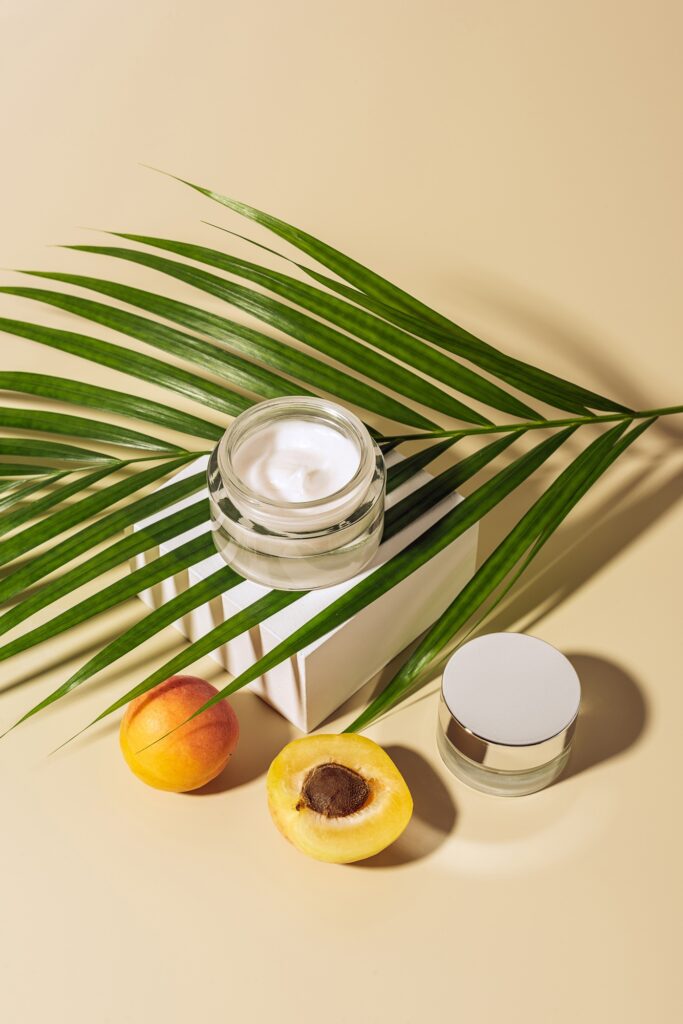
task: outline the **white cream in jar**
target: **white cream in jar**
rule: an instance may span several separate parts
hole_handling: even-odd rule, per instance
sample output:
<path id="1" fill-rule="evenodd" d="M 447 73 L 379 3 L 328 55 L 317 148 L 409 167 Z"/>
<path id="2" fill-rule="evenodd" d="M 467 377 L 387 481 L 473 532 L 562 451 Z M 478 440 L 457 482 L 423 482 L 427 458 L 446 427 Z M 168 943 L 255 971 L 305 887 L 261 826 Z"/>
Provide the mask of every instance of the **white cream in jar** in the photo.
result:
<path id="1" fill-rule="evenodd" d="M 378 548 L 382 533 L 386 474 L 382 454 L 359 418 L 340 406 L 322 399 L 295 396 L 260 403 L 239 416 L 230 426 L 212 454 L 207 472 L 215 543 L 224 560 L 248 579 L 279 589 L 314 589 L 346 581 L 367 565 Z"/>
<path id="2" fill-rule="evenodd" d="M 253 492 L 271 500 L 292 503 L 305 502 L 326 497 L 342 489 L 352 478 L 358 469 L 360 458 L 358 446 L 352 438 L 325 423 L 297 418 L 281 418 L 267 423 L 244 440 L 236 447 L 232 460 L 235 473 Z"/>

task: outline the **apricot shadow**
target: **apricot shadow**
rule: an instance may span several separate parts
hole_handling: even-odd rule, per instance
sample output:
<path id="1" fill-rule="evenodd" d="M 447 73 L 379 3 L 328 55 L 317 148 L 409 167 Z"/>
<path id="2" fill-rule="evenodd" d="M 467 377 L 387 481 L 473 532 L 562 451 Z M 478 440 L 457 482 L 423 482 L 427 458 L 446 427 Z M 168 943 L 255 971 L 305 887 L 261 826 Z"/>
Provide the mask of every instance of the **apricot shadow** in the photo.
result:
<path id="1" fill-rule="evenodd" d="M 233 695 L 230 699 L 240 723 L 240 740 L 233 756 L 222 773 L 206 785 L 184 795 L 189 796 L 212 796 L 237 788 L 265 775 L 273 759 L 297 732 L 291 724 L 253 693 L 241 692 Z"/>
<path id="2" fill-rule="evenodd" d="M 431 764 L 421 755 L 414 750 L 400 745 L 386 747 L 386 751 L 404 777 L 413 797 L 414 809 L 412 818 L 405 831 L 394 844 L 375 856 L 352 866 L 359 868 L 387 868 L 396 867 L 417 861 L 432 854 L 446 839 L 456 826 L 457 810 L 449 790 Z"/>

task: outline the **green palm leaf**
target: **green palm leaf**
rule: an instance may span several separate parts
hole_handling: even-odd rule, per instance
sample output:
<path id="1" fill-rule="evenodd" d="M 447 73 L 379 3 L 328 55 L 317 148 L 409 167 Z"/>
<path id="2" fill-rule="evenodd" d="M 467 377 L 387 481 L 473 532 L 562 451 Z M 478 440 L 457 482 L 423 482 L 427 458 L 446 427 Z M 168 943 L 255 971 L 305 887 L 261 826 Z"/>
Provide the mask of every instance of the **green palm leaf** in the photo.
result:
<path id="1" fill-rule="evenodd" d="M 165 603 L 110 642 L 65 682 L 18 720 L 13 728 L 61 698 L 130 651 L 134 649 L 169 625 L 208 601 L 215 599 L 241 582 L 242 578 L 226 566 L 224 566 L 212 574 Z"/>
<path id="2" fill-rule="evenodd" d="M 6 600 L 84 552 L 140 520 L 201 489 L 205 483 L 205 474 L 200 472 L 173 483 L 106 515 L 38 556 L 0 582 L 0 600 Z M 166 464 L 134 475 L 83 499 L 79 502 L 0 542 L 0 565 L 4 565 L 26 552 L 78 524 L 148 484 L 173 468 L 174 464 Z M 183 462 L 176 462 L 175 467 L 181 466 Z"/>
<path id="3" fill-rule="evenodd" d="M 150 319 L 133 314 L 99 302 L 58 292 L 28 287 L 15 287 L 5 292 L 54 306 L 137 339 L 169 354 L 183 358 L 243 389 L 266 398 L 292 394 L 292 383 L 280 375 L 205 341 Z"/>
<path id="4" fill-rule="evenodd" d="M 98 592 L 82 600 L 72 607 L 10 642 L 0 647 L 0 661 L 4 661 L 53 637 L 116 606 L 214 554 L 215 548 L 210 533 L 204 533 L 143 565 Z"/>
<path id="5" fill-rule="evenodd" d="M 34 464 L 0 463 L 0 477 L 13 477 L 42 476 L 47 478 L 54 473 L 54 468 Z M 15 480 L 10 483 L 20 483 L 20 480 Z"/>
<path id="6" fill-rule="evenodd" d="M 430 408 L 467 422 L 484 423 L 489 420 L 401 365 L 390 360 L 346 335 L 288 306 L 251 289 L 181 263 L 136 250 L 104 246 L 72 246 L 73 249 L 120 259 L 154 269 L 225 301 L 324 354 L 382 384 L 390 383 L 394 391 Z"/>
<path id="7" fill-rule="evenodd" d="M 0 513 L 17 506 L 32 494 L 52 485 L 68 474 L 67 469 L 33 479 L 27 483 L 12 480 L 6 481 L 0 486 L 0 490 L 5 494 L 0 499 Z M 0 514 L 0 535 L 3 531 L 4 516 Z"/>
<path id="8" fill-rule="evenodd" d="M 49 605 L 132 558 L 207 522 L 209 513 L 207 500 L 201 500 L 186 508 L 156 521 L 114 543 L 46 584 L 0 616 L 0 636 Z"/>
<path id="9" fill-rule="evenodd" d="M 176 452 L 180 450 L 172 444 L 128 428 L 116 426 L 87 418 L 40 410 L 11 407 L 0 407 L 0 428 L 11 428 L 36 432 L 43 432 L 84 438 L 118 446 L 131 447 L 141 450 Z"/>
<path id="10" fill-rule="evenodd" d="M 387 490 L 393 491 L 465 436 L 494 432 L 502 435 L 417 488 L 386 511 L 384 538 L 389 538 L 485 467 L 525 432 L 540 429 L 554 433 L 482 484 L 413 543 L 355 585 L 222 690 L 207 707 L 250 682 L 340 624 L 415 571 L 523 483 L 580 425 L 614 421 L 617 425 L 588 446 L 554 481 L 480 568 L 382 695 L 349 728 L 358 729 L 411 692 L 423 671 L 481 610 L 497 606 L 577 502 L 656 416 L 681 411 L 681 407 L 635 412 L 612 400 L 498 351 L 348 256 L 279 219 L 193 184 L 195 190 L 275 233 L 339 279 L 290 259 L 313 283 L 204 246 L 137 234 L 117 236 L 180 257 L 110 246 L 73 247 L 150 268 L 223 301 L 288 337 L 283 340 L 196 306 L 116 282 L 73 274 L 34 272 L 34 276 L 102 295 L 118 305 L 35 287 L 7 287 L 0 290 L 63 310 L 120 334 L 116 343 L 10 318 L 0 318 L 0 330 L 79 357 L 191 399 L 202 408 L 194 416 L 132 394 L 43 374 L 0 371 L 0 389 L 100 411 L 97 420 L 63 411 L 8 407 L 0 408 L 0 429 L 37 432 L 50 438 L 0 437 L 0 564 L 10 568 L 0 583 L 0 601 L 19 600 L 0 616 L 0 635 L 126 561 L 192 531 L 200 534 L 80 600 L 0 648 L 0 661 L 41 643 L 213 555 L 207 499 L 190 500 L 206 481 L 200 472 L 141 497 L 139 492 L 198 455 L 129 425 L 110 425 L 100 417 L 106 413 L 217 442 L 224 426 L 205 417 L 210 410 L 232 417 L 252 405 L 252 399 L 299 393 L 325 394 L 415 432 L 378 437 L 386 453 L 404 440 L 430 443 L 389 468 Z M 225 566 L 147 615 L 108 644 L 23 718 L 32 716 L 142 644 L 166 626 L 240 580 Z M 171 675 L 304 595 L 273 591 L 172 658 L 99 715 L 96 722 Z M 125 460 L 55 440 L 64 436 L 131 448 L 147 455 Z M 459 396 L 516 417 L 515 423 L 493 423 Z M 108 544 L 119 533 L 180 501 L 183 506 Z M 549 419 L 526 403 L 527 397 L 555 407 L 565 419 Z M 171 358 L 171 362 L 128 348 L 128 337 Z M 439 413 L 464 422 L 461 428 L 437 426 L 431 417 Z M 102 478 L 125 469 L 130 475 L 92 491 Z M 182 261 L 189 261 L 249 283 L 251 287 Z M 68 470 L 38 463 L 65 462 Z M 152 460 L 152 469 L 128 468 Z"/>
<path id="11" fill-rule="evenodd" d="M 215 441 L 219 439 L 224 430 L 222 426 L 142 397 L 59 377 L 18 371 L 0 371 L 0 390 L 4 390 L 43 397 L 65 403 L 112 412 L 138 420 L 147 421 L 178 432 Z"/>
<path id="12" fill-rule="evenodd" d="M 625 411 L 623 407 L 597 394 L 500 352 L 363 265 L 304 231 L 253 207 L 179 178 L 185 184 L 207 197 L 266 228 L 308 255 L 350 284 L 359 292 L 381 304 L 372 310 L 410 331 L 416 329 L 419 336 L 436 343 L 514 385 L 524 392 L 563 409 L 581 414 L 586 405 L 590 408 Z M 326 280 L 326 284 L 341 293 L 335 282 Z"/>
<path id="13" fill-rule="evenodd" d="M 114 457 L 98 452 L 56 442 L 43 440 L 39 441 L 29 439 L 12 437 L 10 438 L 0 438 L 0 457 L 5 455 L 26 457 L 57 461 L 83 463 L 111 462 L 115 461 Z M 31 466 L 20 467 L 23 473 L 31 472 Z M 39 471 L 46 467 L 37 467 Z"/>
<path id="14" fill-rule="evenodd" d="M 159 386 L 164 387 L 190 398 L 203 405 L 229 415 L 237 415 L 252 404 L 248 399 L 197 375 L 159 360 L 92 337 L 6 318 L 0 318 L 0 331 L 26 338 L 55 349 L 70 353 L 119 371 L 147 382 L 152 381 Z"/>
<path id="15" fill-rule="evenodd" d="M 417 472 L 425 468 L 433 461 L 448 450 L 455 443 L 454 439 L 446 439 L 443 441 L 435 443 L 417 452 L 391 467 L 388 473 L 386 489 L 388 493 L 397 488 L 409 479 Z"/>
<path id="16" fill-rule="evenodd" d="M 533 544 L 530 561 L 592 484 L 622 452 L 650 423 L 638 425 L 621 446 L 615 443 L 626 428 L 622 423 L 597 439 L 563 471 L 509 533 L 455 598 L 453 602 L 426 634 L 412 655 L 382 692 L 344 731 L 351 732 L 364 728 L 378 716 L 393 707 L 413 690 L 416 680 L 502 582 Z"/>
<path id="17" fill-rule="evenodd" d="M 219 700 L 233 693 L 341 624 L 404 579 L 460 536 L 548 459 L 573 432 L 571 428 L 545 440 L 481 486 L 415 541 L 358 583 L 260 659 L 195 713 L 200 714 Z M 222 623 L 162 666 L 108 707 L 90 725 L 94 724 L 201 657 L 213 651 L 247 628 L 251 628 L 286 605 L 301 597 L 302 593 L 273 591 L 253 605 Z"/>
<path id="18" fill-rule="evenodd" d="M 76 494 L 87 491 L 90 487 L 106 476 L 112 474 L 121 468 L 121 463 L 116 463 L 96 470 L 84 477 L 78 477 L 58 487 L 53 487 L 44 497 L 35 500 L 29 505 L 19 508 L 11 508 L 0 517 L 0 535 L 10 532 L 24 523 L 33 519 Z M 48 480 L 58 482 L 66 473 L 60 473 L 52 477 L 48 477 L 36 482 L 34 486 L 41 489 L 45 487 Z"/>
<path id="19" fill-rule="evenodd" d="M 113 233 L 118 237 L 159 248 L 233 274 L 266 287 L 271 291 L 344 329 L 350 334 L 406 363 L 433 378 L 491 407 L 518 417 L 538 417 L 537 412 L 490 381 L 437 350 L 425 345 L 412 335 L 381 319 L 324 291 L 274 271 L 266 272 L 254 264 L 205 247 L 149 236 L 120 233 Z"/>
<path id="20" fill-rule="evenodd" d="M 253 359 L 262 361 L 301 382 L 334 396 L 343 401 L 400 423 L 422 426 L 429 425 L 428 421 L 391 396 L 308 354 L 260 332 L 219 315 L 179 301 L 118 283 L 81 275 L 46 272 L 26 272 L 33 276 L 75 285 L 106 295 L 170 320 L 221 342 Z M 297 393 L 298 385 L 294 382 L 291 393 Z"/>

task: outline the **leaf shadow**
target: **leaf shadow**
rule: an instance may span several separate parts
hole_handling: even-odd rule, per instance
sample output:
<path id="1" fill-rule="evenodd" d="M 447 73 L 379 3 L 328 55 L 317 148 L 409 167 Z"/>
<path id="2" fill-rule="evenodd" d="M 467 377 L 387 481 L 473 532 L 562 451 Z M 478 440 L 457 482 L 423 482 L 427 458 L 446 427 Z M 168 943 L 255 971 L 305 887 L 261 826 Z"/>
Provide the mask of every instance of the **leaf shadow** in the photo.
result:
<path id="1" fill-rule="evenodd" d="M 577 519 L 573 518 L 553 536 L 535 563 L 535 571 L 513 591 L 511 596 L 485 624 L 485 632 L 509 628 L 510 624 L 524 620 L 524 629 L 532 629 L 637 540 L 683 498 L 683 471 L 674 474 L 663 485 L 656 481 L 646 488 L 650 473 L 646 471 L 636 483 L 631 479 L 587 514 Z"/>
<path id="2" fill-rule="evenodd" d="M 633 409 L 645 409 L 673 403 L 659 398 L 655 400 L 642 388 L 636 375 L 628 372 L 629 363 L 625 359 L 614 360 L 607 354 L 619 350 L 614 339 L 602 338 L 602 344 L 596 344 L 596 331 L 580 321 L 575 313 L 559 307 L 548 298 L 523 287 L 520 283 L 488 273 L 469 276 L 454 283 L 454 287 L 465 303 L 469 300 L 498 315 L 519 334 L 536 341 L 539 347 L 539 364 L 543 365 L 543 350 L 557 350 L 570 355 L 577 371 L 569 374 L 577 383 L 600 390 Z M 683 428 L 675 418 L 671 417 L 659 420 L 654 430 L 672 444 L 679 444 L 683 437 Z M 674 395 L 672 401 L 680 401 L 680 395 Z"/>

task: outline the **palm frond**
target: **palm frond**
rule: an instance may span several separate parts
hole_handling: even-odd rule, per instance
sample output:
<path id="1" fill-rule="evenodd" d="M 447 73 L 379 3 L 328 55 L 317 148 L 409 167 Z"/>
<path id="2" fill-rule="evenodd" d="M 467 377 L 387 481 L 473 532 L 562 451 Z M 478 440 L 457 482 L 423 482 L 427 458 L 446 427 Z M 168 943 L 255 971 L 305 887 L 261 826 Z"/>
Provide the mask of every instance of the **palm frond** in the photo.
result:
<path id="1" fill-rule="evenodd" d="M 70 608 L 12 641 L 0 646 L 0 662 L 5 660 L 99 615 L 179 573 L 211 556 L 215 551 L 211 534 L 206 532 L 141 566 L 93 595 L 83 599 Z M 6 631 L 0 618 L 0 632 Z M 18 621 L 15 615 L 14 624 Z"/>
<path id="2" fill-rule="evenodd" d="M 207 521 L 209 513 L 207 500 L 201 500 L 177 512 L 164 517 L 125 537 L 48 582 L 39 590 L 26 596 L 0 617 L 0 635 L 4 634 L 39 611 L 88 583 L 140 554 L 156 547 L 164 541 L 180 536 Z"/>
<path id="3" fill-rule="evenodd" d="M 352 298 L 388 320 L 468 360 L 524 392 L 561 409 L 582 414 L 586 407 L 598 409 L 628 411 L 618 403 L 524 362 L 508 356 L 451 321 L 405 291 L 328 244 L 272 215 L 188 181 L 178 178 L 183 183 L 207 197 L 268 229 L 350 284 L 362 298 Z M 324 283 L 341 294 L 341 290 L 331 278 Z"/>
<path id="4" fill-rule="evenodd" d="M 0 429 L 40 436 L 0 436 L 0 564 L 10 570 L 0 581 L 0 601 L 17 602 L 0 614 L 0 636 L 136 556 L 148 556 L 164 541 L 176 540 L 177 547 L 89 594 L 0 647 L 0 662 L 85 622 L 212 555 L 207 498 L 192 499 L 205 486 L 204 472 L 192 472 L 151 493 L 142 493 L 201 453 L 178 447 L 165 431 L 217 442 L 228 421 L 258 400 L 290 394 L 324 394 L 360 409 L 367 420 L 380 419 L 398 426 L 378 438 L 385 452 L 407 441 L 426 444 L 388 468 L 388 491 L 393 491 L 465 437 L 500 434 L 405 496 L 386 511 L 384 539 L 390 538 L 486 467 L 528 432 L 540 430 L 550 434 L 482 483 L 419 538 L 353 586 L 228 685 L 207 706 L 231 694 L 349 619 L 434 557 L 526 481 L 583 425 L 606 427 L 555 479 L 490 555 L 390 683 L 348 729 L 359 730 L 413 691 L 425 672 L 473 619 L 499 604 L 577 502 L 657 417 L 683 411 L 683 407 L 639 411 L 501 352 L 360 263 L 285 221 L 186 181 L 197 192 L 265 228 L 316 262 L 315 268 L 284 255 L 309 281 L 205 246 L 128 232 L 116 236 L 147 249 L 89 245 L 70 248 L 154 270 L 259 321 L 260 330 L 187 302 L 103 278 L 49 271 L 26 272 L 66 287 L 66 292 L 28 286 L 0 288 L 1 292 L 55 308 L 116 333 L 115 341 L 10 318 L 0 318 L 0 332 L 57 350 L 164 389 L 198 405 L 192 414 L 132 393 L 41 373 L 0 371 L 0 390 L 70 407 L 60 411 L 2 405 Z M 171 623 L 241 581 L 226 566 L 147 615 L 109 643 L 20 719 L 28 719 L 140 646 Z M 271 592 L 187 647 L 117 699 L 94 720 L 99 721 L 166 678 L 304 596 L 304 592 Z M 67 437 L 130 450 L 126 459 L 54 439 Z M 155 356 L 130 348 L 130 338 L 157 352 Z M 98 411 L 96 419 L 74 413 L 73 407 Z M 125 418 L 125 425 L 107 423 L 106 413 Z M 534 407 L 538 401 L 557 411 L 553 417 Z M 491 422 L 492 411 L 502 412 L 512 420 Z M 95 299 L 71 294 L 73 288 L 95 293 Z M 139 423 L 153 424 L 162 436 L 140 429 Z M 252 244 L 280 256 L 259 241 Z"/>
<path id="5" fill-rule="evenodd" d="M 197 714 L 238 690 L 343 623 L 404 579 L 454 541 L 533 473 L 574 432 L 570 428 L 542 442 L 483 484 L 415 541 L 358 583 L 261 658 L 202 707 Z M 279 610 L 303 596 L 304 592 L 272 592 L 219 625 L 171 659 L 107 708 L 90 725 L 94 724 L 201 657 L 211 653 L 246 629 L 251 628 Z M 419 514 L 420 504 L 416 498 L 415 514 Z"/>
<path id="6" fill-rule="evenodd" d="M 237 415 L 253 404 L 247 398 L 209 380 L 159 360 L 93 337 L 12 319 L 0 318 L 0 330 L 97 363 L 147 382 L 152 381 L 157 385 L 168 389 L 227 415 Z"/>
<path id="7" fill-rule="evenodd" d="M 66 539 L 54 545 L 48 550 L 0 581 L 0 600 L 7 600 L 80 555 L 142 519 L 200 490 L 205 485 L 205 473 L 196 473 L 107 514 Z M 48 540 L 82 522 L 168 472 L 168 464 L 162 464 L 109 486 L 50 516 L 38 524 L 0 542 L 0 565 L 4 565 Z M 183 464 L 184 460 L 176 462 L 176 468 Z"/>
<path id="8" fill-rule="evenodd" d="M 168 429 L 192 436 L 217 441 L 225 428 L 207 420 L 142 397 L 60 377 L 19 371 L 0 371 L 0 389 L 21 394 L 38 396 L 63 403 L 110 412 L 126 416 L 132 419 L 150 422 Z"/>
<path id="9" fill-rule="evenodd" d="M 391 381 L 392 390 L 423 405 L 465 422 L 484 423 L 488 421 L 485 417 L 401 365 L 388 359 L 374 350 L 360 344 L 350 337 L 295 309 L 247 287 L 231 283 L 224 279 L 181 263 L 137 250 L 107 246 L 73 246 L 76 250 L 110 257 L 142 265 L 193 286 L 199 290 L 225 301 L 276 329 L 381 384 Z M 413 412 L 413 423 L 417 414 Z"/>
<path id="10" fill-rule="evenodd" d="M 297 393 L 297 381 L 313 387 L 318 392 L 324 392 L 350 404 L 397 422 L 418 426 L 430 425 L 430 421 L 416 413 L 394 398 L 349 374 L 287 344 L 258 331 L 222 316 L 164 296 L 99 278 L 73 274 L 31 271 L 30 275 L 83 287 L 119 300 L 165 318 L 223 343 L 253 359 L 264 362 L 295 379 L 290 393 Z"/>
<path id="11" fill-rule="evenodd" d="M 0 429 L 8 428 L 82 438 L 94 440 L 111 445 L 129 447 L 144 451 L 171 452 L 179 451 L 178 447 L 168 442 L 134 430 L 87 418 L 60 413 L 6 406 L 0 408 Z"/>
<path id="12" fill-rule="evenodd" d="M 532 554 L 527 563 L 534 557 L 552 533 L 591 485 L 650 423 L 646 422 L 635 427 L 621 445 L 617 442 L 627 425 L 620 424 L 595 440 L 559 475 L 486 560 L 424 637 L 409 659 L 383 690 L 359 716 L 348 726 L 346 731 L 357 731 L 394 706 L 412 691 L 417 679 L 504 580 L 532 545 Z"/>
<path id="13" fill-rule="evenodd" d="M 415 337 L 382 319 L 339 299 L 325 291 L 300 282 L 286 275 L 273 272 L 265 273 L 254 264 L 208 248 L 150 236 L 116 233 L 121 238 L 162 249 L 233 274 L 254 282 L 340 327 L 349 334 L 383 351 L 435 379 L 485 404 L 514 416 L 526 418 L 539 416 L 536 411 L 487 379 L 436 349 L 426 346 Z"/>

